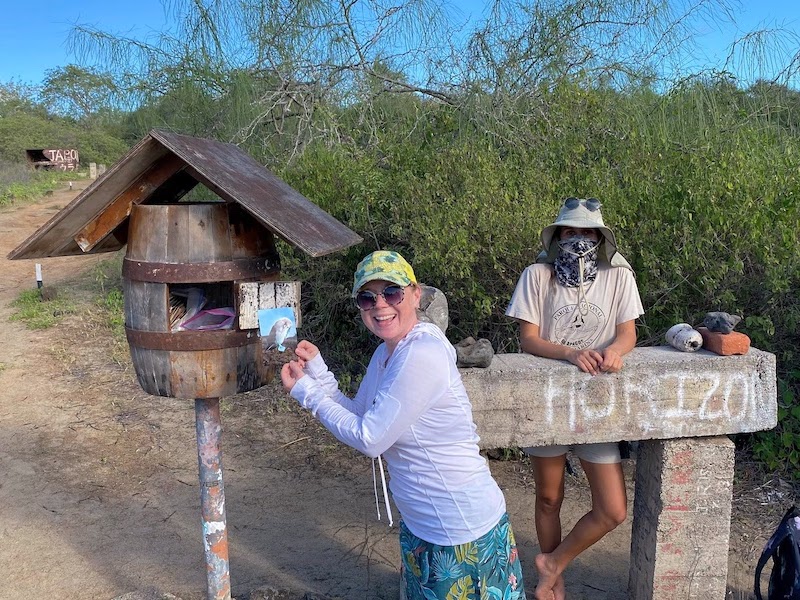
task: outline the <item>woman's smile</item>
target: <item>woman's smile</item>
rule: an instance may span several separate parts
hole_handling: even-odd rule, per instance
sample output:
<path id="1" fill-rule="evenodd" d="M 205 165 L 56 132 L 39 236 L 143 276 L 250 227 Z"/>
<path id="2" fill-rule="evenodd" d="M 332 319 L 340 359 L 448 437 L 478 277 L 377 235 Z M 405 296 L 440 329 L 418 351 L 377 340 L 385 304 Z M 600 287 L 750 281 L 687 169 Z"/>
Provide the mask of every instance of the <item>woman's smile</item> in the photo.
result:
<path id="1" fill-rule="evenodd" d="M 417 323 L 416 309 L 419 304 L 421 293 L 419 287 L 415 285 L 410 285 L 404 288 L 404 294 L 402 299 L 399 303 L 392 305 L 388 304 L 382 294 L 384 290 L 393 284 L 380 280 L 375 280 L 366 284 L 362 289 L 376 294 L 375 305 L 371 308 L 360 312 L 363 321 L 369 330 L 385 342 L 391 353 L 397 344 Z"/>

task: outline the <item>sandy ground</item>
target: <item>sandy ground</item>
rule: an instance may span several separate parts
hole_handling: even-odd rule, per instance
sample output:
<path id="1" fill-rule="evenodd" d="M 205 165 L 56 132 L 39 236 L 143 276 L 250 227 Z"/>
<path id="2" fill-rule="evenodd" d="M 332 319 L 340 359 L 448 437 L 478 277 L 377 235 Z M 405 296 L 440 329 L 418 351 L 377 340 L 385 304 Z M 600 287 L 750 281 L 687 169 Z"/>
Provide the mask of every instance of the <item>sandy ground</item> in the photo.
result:
<path id="1" fill-rule="evenodd" d="M 110 599 L 135 591 L 173 594 L 184 600 L 205 598 L 205 574 L 202 550 L 193 402 L 148 396 L 138 386 L 123 347 L 115 346 L 90 300 L 96 264 L 109 256 L 42 259 L 45 283 L 74 299 L 76 310 L 51 329 L 35 332 L 8 318 L 14 310 L 9 304 L 24 289 L 35 286 L 33 261 L 8 261 L 5 256 L 74 197 L 87 182 L 80 182 L 75 191 L 61 190 L 32 205 L 0 209 L 0 528 L 0 599 Z M 340 445 L 273 385 L 222 401 L 224 471 L 230 545 L 230 566 L 234 597 L 246 599 L 265 586 L 350 599 L 395 599 L 398 595 L 397 530 L 376 519 L 369 460 Z M 749 598 L 753 569 L 760 550 L 793 493 L 772 481 L 753 481 L 746 466 L 738 467 L 730 560 L 730 598 Z M 626 597 L 631 521 L 627 522 L 574 562 L 566 574 L 569 599 L 622 600 Z M 505 492 L 530 590 L 535 582 L 533 560 L 537 552 L 533 513 L 533 477 L 525 460 L 491 460 L 491 468 Z M 567 528 L 587 510 L 590 495 L 584 480 L 570 477 L 563 514 Z M 626 462 L 631 503 L 633 464 Z"/>

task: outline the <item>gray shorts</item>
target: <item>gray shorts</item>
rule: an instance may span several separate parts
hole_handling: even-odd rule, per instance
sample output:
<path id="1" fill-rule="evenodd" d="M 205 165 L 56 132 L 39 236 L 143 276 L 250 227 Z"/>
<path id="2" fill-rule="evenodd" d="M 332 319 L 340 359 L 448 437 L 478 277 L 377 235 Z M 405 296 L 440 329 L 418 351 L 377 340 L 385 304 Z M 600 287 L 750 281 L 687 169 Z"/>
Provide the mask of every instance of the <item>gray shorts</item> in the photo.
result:
<path id="1" fill-rule="evenodd" d="M 533 456 L 545 458 L 562 456 L 566 454 L 568 450 L 582 460 L 590 463 L 605 464 L 612 464 L 621 462 L 618 442 L 610 442 L 608 443 L 597 443 L 574 445 L 556 445 L 536 447 L 529 447 L 523 448 L 526 454 Z"/>

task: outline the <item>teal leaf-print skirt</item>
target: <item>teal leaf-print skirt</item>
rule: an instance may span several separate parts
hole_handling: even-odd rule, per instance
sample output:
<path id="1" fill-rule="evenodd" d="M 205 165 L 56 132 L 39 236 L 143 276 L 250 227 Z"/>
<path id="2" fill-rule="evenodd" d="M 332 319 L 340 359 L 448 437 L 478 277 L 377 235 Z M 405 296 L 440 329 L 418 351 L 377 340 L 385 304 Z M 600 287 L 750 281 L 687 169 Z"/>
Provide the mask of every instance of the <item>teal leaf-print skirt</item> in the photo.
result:
<path id="1" fill-rule="evenodd" d="M 468 543 L 454 546 L 442 546 L 429 543 L 417 537 L 401 522 L 399 535 L 402 557 L 401 575 L 402 597 L 406 600 L 526 600 L 522 572 L 513 532 L 506 513 L 494 528 L 476 540 Z"/>

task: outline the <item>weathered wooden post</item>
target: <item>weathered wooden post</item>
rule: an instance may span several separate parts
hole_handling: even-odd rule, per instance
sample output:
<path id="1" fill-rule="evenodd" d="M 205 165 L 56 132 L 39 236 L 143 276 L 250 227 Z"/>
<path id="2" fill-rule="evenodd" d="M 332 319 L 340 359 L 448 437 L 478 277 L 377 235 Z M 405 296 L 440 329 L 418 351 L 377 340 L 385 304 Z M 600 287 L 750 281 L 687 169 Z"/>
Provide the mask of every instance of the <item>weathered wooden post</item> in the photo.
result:
<path id="1" fill-rule="evenodd" d="M 316 257 L 359 243 L 361 238 L 232 145 L 155 130 L 8 256 L 11 260 L 114 251 L 128 243 L 123 268 L 125 328 L 138 381 L 148 394 L 194 400 L 204 549 L 208 600 L 225 600 L 231 597 L 221 443 L 220 398 L 261 387 L 273 376 L 265 362 L 256 312 L 259 307 L 274 307 L 276 290 L 290 291 L 284 305 L 298 305 L 299 282 L 280 283 L 280 265 L 274 235 Z M 187 331 L 181 318 L 190 308 L 192 294 L 206 299 L 203 308 L 233 313 L 223 327 Z M 219 202 L 187 202 L 182 198 L 200 182 L 220 197 Z"/>

